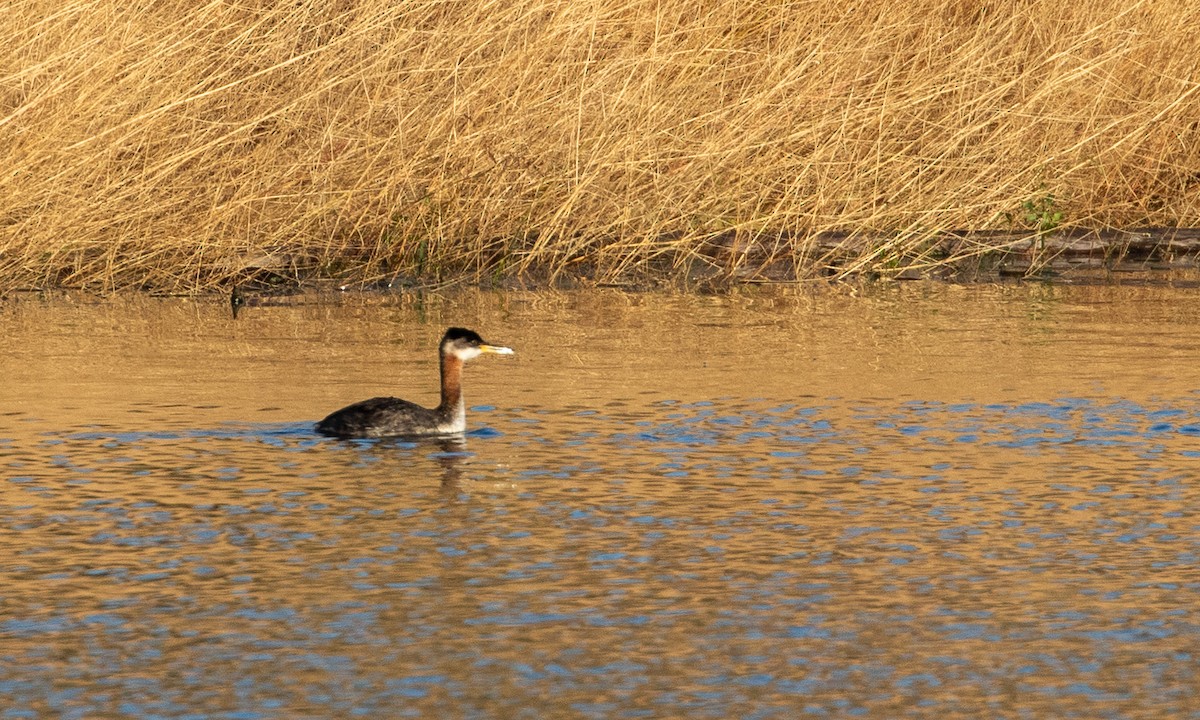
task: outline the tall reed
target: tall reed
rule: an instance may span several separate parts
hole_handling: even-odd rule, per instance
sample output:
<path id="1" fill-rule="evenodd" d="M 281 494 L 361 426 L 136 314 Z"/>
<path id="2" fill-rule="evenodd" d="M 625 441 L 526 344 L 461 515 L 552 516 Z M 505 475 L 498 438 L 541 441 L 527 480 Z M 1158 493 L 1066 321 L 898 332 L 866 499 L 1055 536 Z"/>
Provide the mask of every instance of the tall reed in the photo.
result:
<path id="1" fill-rule="evenodd" d="M 839 257 L 838 271 L 866 270 L 921 247 L 938 230 L 1021 227 L 1021 205 L 1052 197 L 1065 228 L 1200 224 L 1200 55 L 1194 48 L 1200 5 L 1184 0 L 911 0 L 713 0 L 5 0 L 0 15 L 0 288 L 55 285 L 193 291 L 257 273 L 367 281 L 399 274 L 423 280 L 582 273 L 609 281 L 651 265 L 667 273 L 694 257 L 732 272 L 737 253 L 751 246 L 807 275 L 832 262 L 815 238 L 833 231 L 867 239 Z"/>

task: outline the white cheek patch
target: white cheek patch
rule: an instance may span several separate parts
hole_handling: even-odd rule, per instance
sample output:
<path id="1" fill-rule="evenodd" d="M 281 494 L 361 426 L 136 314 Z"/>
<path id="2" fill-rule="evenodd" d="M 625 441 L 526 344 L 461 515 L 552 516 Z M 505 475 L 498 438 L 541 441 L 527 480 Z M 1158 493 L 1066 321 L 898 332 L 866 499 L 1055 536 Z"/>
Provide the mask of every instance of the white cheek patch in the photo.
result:
<path id="1" fill-rule="evenodd" d="M 454 356 L 463 361 L 467 361 L 477 357 L 482 353 L 477 347 L 469 347 L 458 348 L 453 351 Z"/>

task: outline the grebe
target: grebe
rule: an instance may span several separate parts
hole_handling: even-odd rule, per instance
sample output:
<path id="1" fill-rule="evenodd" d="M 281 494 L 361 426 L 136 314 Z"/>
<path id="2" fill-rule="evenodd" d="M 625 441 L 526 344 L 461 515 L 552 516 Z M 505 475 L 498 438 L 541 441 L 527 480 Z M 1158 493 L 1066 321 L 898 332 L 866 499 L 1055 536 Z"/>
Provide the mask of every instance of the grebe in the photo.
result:
<path id="1" fill-rule="evenodd" d="M 317 423 L 316 430 L 322 434 L 344 438 L 368 438 L 402 436 L 444 436 L 464 433 L 466 427 L 465 408 L 461 387 L 463 363 L 484 353 L 513 354 L 511 348 L 486 344 L 477 333 L 467 329 L 452 327 L 447 330 L 439 345 L 441 377 L 441 403 L 435 408 L 429 409 L 395 397 L 377 397 L 356 403 L 335 412 Z"/>

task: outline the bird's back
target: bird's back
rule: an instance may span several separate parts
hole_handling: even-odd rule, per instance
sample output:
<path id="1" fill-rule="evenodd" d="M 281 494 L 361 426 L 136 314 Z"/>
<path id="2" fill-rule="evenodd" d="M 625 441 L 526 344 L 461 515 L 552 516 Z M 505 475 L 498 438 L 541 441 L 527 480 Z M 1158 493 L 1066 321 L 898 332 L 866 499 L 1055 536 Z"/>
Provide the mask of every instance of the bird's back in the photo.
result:
<path id="1" fill-rule="evenodd" d="M 441 420 L 435 411 L 402 399 L 391 397 L 378 397 L 358 402 L 334 412 L 315 425 L 318 432 L 335 437 L 354 438 L 430 435 L 442 434 Z"/>

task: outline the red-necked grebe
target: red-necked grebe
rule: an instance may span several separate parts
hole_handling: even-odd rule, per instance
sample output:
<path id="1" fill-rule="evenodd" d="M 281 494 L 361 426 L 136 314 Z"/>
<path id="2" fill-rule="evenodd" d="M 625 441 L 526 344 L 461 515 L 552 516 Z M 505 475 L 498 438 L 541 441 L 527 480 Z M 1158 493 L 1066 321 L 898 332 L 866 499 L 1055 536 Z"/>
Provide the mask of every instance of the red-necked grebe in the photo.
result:
<path id="1" fill-rule="evenodd" d="M 444 436 L 464 433 L 466 427 L 465 408 L 461 387 L 463 363 L 484 353 L 513 354 L 510 348 L 485 343 L 477 333 L 463 328 L 448 328 L 439 345 L 441 376 L 441 403 L 435 408 L 429 409 L 395 397 L 378 397 L 356 403 L 335 412 L 315 425 L 318 433 L 345 438 L 366 438 L 403 436 Z"/>

